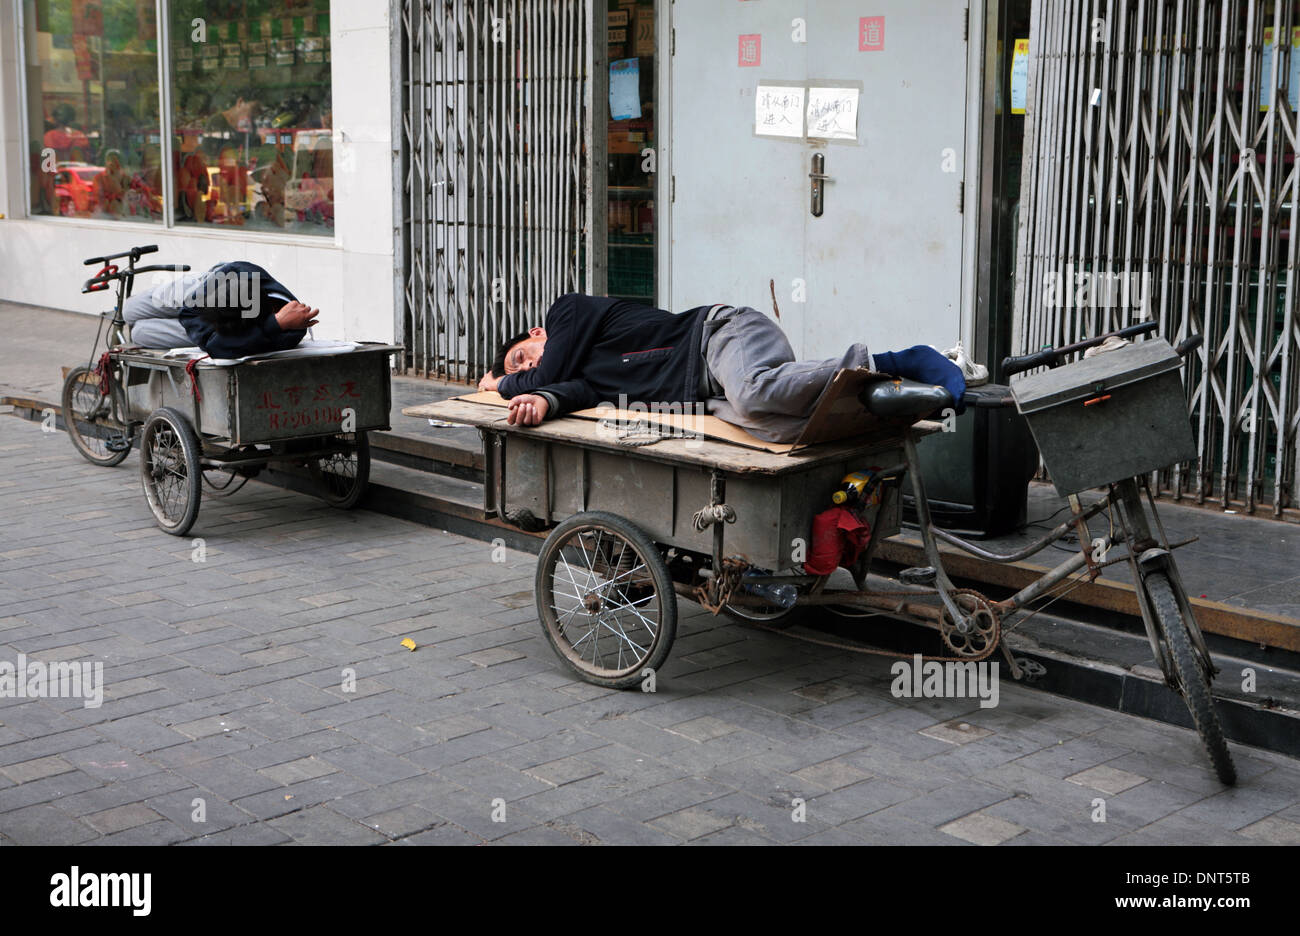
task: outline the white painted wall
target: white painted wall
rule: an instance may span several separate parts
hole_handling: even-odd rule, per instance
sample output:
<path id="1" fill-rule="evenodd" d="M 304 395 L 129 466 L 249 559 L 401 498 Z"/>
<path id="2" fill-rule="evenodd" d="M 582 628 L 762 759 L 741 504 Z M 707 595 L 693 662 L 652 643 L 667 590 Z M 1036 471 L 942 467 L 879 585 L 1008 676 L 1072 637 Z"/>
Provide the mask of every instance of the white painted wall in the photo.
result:
<path id="1" fill-rule="evenodd" d="M 221 261 L 244 259 L 266 267 L 304 301 L 322 310 L 315 337 L 391 341 L 394 332 L 391 107 L 392 87 L 389 48 L 389 4 L 372 0 L 334 0 L 331 4 L 332 89 L 334 129 L 335 233 L 333 238 L 263 234 L 209 228 L 199 230 L 87 219 L 27 218 L 18 76 L 20 47 L 14 3 L 0 0 L 0 214 L 0 299 L 92 314 L 105 308 L 104 293 L 81 295 L 79 286 L 93 271 L 80 263 L 86 257 L 116 252 L 137 244 L 156 243 L 161 249 L 144 262 L 187 263 L 199 270 Z"/>

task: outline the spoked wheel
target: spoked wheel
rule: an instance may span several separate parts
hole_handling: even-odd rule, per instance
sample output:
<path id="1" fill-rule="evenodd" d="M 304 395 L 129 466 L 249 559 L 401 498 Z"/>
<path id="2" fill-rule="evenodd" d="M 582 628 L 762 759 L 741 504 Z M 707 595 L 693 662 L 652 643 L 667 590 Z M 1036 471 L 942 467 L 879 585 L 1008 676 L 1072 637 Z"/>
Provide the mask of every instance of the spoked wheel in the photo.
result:
<path id="1" fill-rule="evenodd" d="M 622 689 L 639 685 L 646 669 L 657 670 L 666 660 L 675 636 L 677 617 L 676 596 L 668 568 L 658 548 L 640 529 L 621 517 L 605 512 L 586 512 L 567 519 L 553 530 L 541 548 L 535 586 L 538 611 L 546 636 L 561 659 L 586 681 L 602 686 Z"/>
<path id="2" fill-rule="evenodd" d="M 309 467 L 312 476 L 318 487 L 318 495 L 328 504 L 343 509 L 350 509 L 358 503 L 367 488 L 370 469 L 370 451 L 367 432 L 336 435 L 332 441 L 341 449 L 328 456 L 311 460 Z"/>
<path id="3" fill-rule="evenodd" d="M 119 464 L 128 456 L 130 448 L 130 438 L 120 423 L 112 417 L 111 398 L 101 393 L 101 379 L 91 367 L 81 366 L 70 371 L 63 385 L 61 399 L 63 417 L 69 437 L 80 454 L 94 464 L 109 467 Z"/>
<path id="4" fill-rule="evenodd" d="M 1172 661 L 1182 694 L 1218 777 L 1226 785 L 1236 784 L 1236 772 L 1210 692 L 1209 677 L 1194 651 L 1172 583 L 1164 572 L 1154 572 L 1146 576 L 1144 584 L 1154 612 L 1159 631 Z"/>
<path id="5" fill-rule="evenodd" d="M 200 505 L 202 488 L 199 441 L 187 419 L 175 409 L 165 406 L 151 414 L 142 431 L 140 446 L 141 477 L 145 494 L 159 527 L 171 535 L 182 536 L 189 531 L 196 519 Z"/>

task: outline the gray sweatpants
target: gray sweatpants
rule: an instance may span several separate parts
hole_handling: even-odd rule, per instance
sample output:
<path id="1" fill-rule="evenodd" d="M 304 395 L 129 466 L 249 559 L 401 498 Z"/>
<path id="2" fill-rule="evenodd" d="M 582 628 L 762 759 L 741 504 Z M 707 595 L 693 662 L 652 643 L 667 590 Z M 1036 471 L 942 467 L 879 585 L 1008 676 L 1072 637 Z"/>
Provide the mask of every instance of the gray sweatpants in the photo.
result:
<path id="1" fill-rule="evenodd" d="M 748 307 L 736 310 L 708 339 L 705 356 L 712 377 L 723 389 L 725 397 L 708 400 L 709 413 L 745 429 L 764 441 L 790 443 L 796 440 L 837 370 L 874 366 L 866 345 L 853 343 L 841 357 L 815 361 L 796 361 L 790 344 L 779 326 L 760 312 Z"/>
<path id="2" fill-rule="evenodd" d="M 182 277 L 179 286 L 171 281 L 163 281 L 128 298 L 123 307 L 123 317 L 130 327 L 130 339 L 133 344 L 152 349 L 167 349 L 190 346 L 194 344 L 179 321 L 181 306 L 177 298 L 194 287 L 205 273 L 199 272 Z"/>

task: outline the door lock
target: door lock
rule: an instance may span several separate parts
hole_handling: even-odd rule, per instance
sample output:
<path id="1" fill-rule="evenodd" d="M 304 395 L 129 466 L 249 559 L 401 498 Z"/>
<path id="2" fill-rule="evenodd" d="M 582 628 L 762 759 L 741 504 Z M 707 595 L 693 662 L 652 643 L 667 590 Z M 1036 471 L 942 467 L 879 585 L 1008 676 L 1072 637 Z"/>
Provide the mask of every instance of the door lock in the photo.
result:
<path id="1" fill-rule="evenodd" d="M 822 217 L 824 205 L 824 191 L 825 183 L 831 181 L 831 177 L 824 174 L 825 162 L 824 154 L 818 153 L 812 156 L 812 164 L 809 176 L 811 183 L 811 214 L 815 217 Z"/>

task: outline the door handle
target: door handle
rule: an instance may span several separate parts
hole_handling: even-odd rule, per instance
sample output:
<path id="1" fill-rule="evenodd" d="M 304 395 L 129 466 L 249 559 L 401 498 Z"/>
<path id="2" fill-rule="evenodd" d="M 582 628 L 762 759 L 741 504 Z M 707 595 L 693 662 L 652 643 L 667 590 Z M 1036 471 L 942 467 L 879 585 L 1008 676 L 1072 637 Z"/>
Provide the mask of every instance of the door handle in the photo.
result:
<path id="1" fill-rule="evenodd" d="M 809 174 L 811 190 L 811 200 L 810 209 L 813 216 L 818 217 L 822 216 L 824 207 L 824 195 L 825 183 L 831 181 L 831 177 L 824 173 L 825 165 L 825 156 L 821 152 L 812 156 L 811 170 Z"/>

